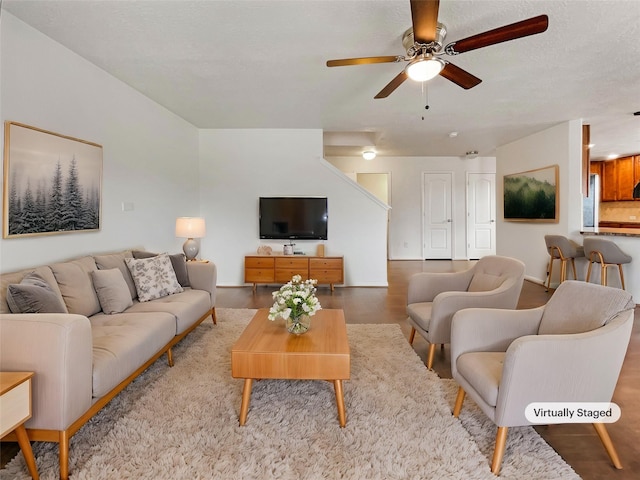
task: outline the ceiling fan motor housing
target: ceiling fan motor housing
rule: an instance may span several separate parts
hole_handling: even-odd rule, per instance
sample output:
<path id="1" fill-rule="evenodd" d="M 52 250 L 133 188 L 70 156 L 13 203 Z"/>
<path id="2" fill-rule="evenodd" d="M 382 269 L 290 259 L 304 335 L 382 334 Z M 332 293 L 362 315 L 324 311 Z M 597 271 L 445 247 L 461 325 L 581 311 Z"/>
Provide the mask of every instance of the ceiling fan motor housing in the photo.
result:
<path id="1" fill-rule="evenodd" d="M 423 53 L 430 53 L 439 52 L 442 48 L 447 32 L 445 25 L 438 22 L 436 32 L 435 40 L 428 44 L 421 44 L 416 42 L 414 38 L 413 28 L 411 27 L 404 32 L 402 40 L 402 43 L 407 53 L 407 57 L 412 58 L 417 55 Z"/>

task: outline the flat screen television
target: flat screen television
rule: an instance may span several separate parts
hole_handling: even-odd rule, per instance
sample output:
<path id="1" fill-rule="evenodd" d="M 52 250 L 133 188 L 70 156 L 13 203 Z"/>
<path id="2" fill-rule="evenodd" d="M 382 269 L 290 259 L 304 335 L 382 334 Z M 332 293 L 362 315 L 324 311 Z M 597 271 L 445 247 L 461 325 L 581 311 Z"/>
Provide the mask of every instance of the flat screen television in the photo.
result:
<path id="1" fill-rule="evenodd" d="M 328 203 L 326 197 L 259 197 L 259 233 L 261 239 L 293 239 L 326 240 L 328 223 Z"/>

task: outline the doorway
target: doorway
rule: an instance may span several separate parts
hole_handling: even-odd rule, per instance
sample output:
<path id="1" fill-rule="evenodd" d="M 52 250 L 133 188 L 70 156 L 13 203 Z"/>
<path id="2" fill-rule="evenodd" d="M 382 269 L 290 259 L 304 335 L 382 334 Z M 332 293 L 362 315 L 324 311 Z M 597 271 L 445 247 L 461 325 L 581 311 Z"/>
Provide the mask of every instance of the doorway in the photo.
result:
<path id="1" fill-rule="evenodd" d="M 478 259 L 486 255 L 496 255 L 496 223 L 495 218 L 496 214 L 495 201 L 495 173 L 469 173 L 467 184 L 467 259 Z"/>
<path id="2" fill-rule="evenodd" d="M 452 259 L 452 194 L 453 172 L 443 173 L 423 173 L 423 259 Z"/>

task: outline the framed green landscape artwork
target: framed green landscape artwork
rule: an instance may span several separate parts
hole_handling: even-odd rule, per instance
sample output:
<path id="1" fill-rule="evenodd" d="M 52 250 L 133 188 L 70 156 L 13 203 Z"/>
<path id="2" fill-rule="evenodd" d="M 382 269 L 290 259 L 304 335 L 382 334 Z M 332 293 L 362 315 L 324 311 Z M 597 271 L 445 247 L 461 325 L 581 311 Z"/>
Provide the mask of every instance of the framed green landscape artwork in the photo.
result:
<path id="1" fill-rule="evenodd" d="M 547 167 L 504 176 L 504 221 L 511 221 L 558 223 L 559 219 L 558 210 L 559 206 L 558 197 L 558 186 L 559 168 L 557 164 Z"/>
<path id="2" fill-rule="evenodd" d="M 101 226 L 102 169 L 102 146 L 86 141 L 62 135 L 19 123 L 6 121 L 5 127 L 3 194 L 3 238 L 77 232 L 98 231 Z"/>

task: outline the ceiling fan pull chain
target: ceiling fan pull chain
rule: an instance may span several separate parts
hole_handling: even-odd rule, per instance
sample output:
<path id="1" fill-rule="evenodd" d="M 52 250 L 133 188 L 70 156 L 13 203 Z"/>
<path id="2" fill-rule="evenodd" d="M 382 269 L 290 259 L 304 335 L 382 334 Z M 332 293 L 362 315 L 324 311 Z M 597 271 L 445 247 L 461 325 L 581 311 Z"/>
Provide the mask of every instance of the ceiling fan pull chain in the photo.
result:
<path id="1" fill-rule="evenodd" d="M 428 93 L 428 82 L 424 81 L 421 86 L 422 90 L 422 94 L 423 100 L 425 106 L 425 110 L 429 110 Z M 422 116 L 422 120 L 424 120 L 424 116 Z"/>

